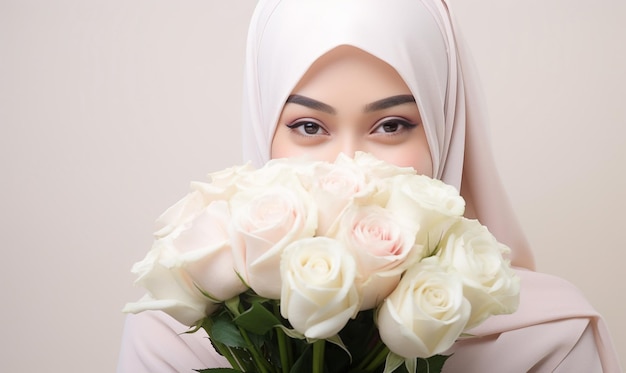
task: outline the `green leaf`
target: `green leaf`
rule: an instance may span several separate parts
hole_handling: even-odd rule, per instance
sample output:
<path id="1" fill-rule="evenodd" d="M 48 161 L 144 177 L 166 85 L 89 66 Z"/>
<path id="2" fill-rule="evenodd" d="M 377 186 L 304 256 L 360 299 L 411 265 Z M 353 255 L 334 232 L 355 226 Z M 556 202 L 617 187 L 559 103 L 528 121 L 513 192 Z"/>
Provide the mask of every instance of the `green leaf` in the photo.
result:
<path id="1" fill-rule="evenodd" d="M 256 334 L 252 332 L 248 332 L 244 330 L 245 333 L 247 333 L 248 338 L 254 347 L 260 350 L 262 349 L 264 345 L 269 344 L 271 345 L 271 336 L 267 335 L 262 335 Z"/>
<path id="2" fill-rule="evenodd" d="M 242 371 L 230 368 L 209 368 L 207 369 L 193 370 L 200 373 L 244 373 Z"/>
<path id="3" fill-rule="evenodd" d="M 275 326 L 281 323 L 275 315 L 257 301 L 252 306 L 234 319 L 234 322 L 239 326 L 246 330 L 259 335 L 264 335 Z"/>
<path id="4" fill-rule="evenodd" d="M 447 356 L 445 355 L 435 355 L 426 359 L 419 359 L 418 370 L 417 368 L 417 373 L 438 373 L 442 371 L 445 362 L 451 355 Z"/>
<path id="5" fill-rule="evenodd" d="M 305 338 L 304 334 L 303 334 L 299 332 L 294 329 L 290 329 L 286 327 L 283 325 L 277 325 L 278 328 L 282 329 L 285 334 L 292 339 L 304 340 Z"/>
<path id="6" fill-rule="evenodd" d="M 422 358 L 412 359 L 405 359 L 405 358 L 390 352 L 387 357 L 384 373 L 403 372 L 405 371 L 409 373 L 439 373 L 442 371 L 445 361 L 450 357 L 443 355 L 435 355 L 426 359 Z"/>
<path id="7" fill-rule="evenodd" d="M 240 300 L 239 296 L 235 296 L 235 297 L 229 299 L 224 302 L 226 308 L 231 311 L 233 315 L 237 316 L 240 314 L 239 310 Z"/>
<path id="8" fill-rule="evenodd" d="M 245 286 L 249 288 L 250 287 L 248 283 L 245 280 L 241 274 L 237 271 L 235 271 L 236 274 L 239 279 Z"/>
<path id="9" fill-rule="evenodd" d="M 418 364 L 418 360 L 424 360 L 422 359 L 418 359 L 412 358 L 414 359 L 405 359 L 405 366 L 408 373 L 416 373 L 417 368 Z"/>
<path id="10" fill-rule="evenodd" d="M 277 300 L 271 300 L 267 298 L 260 296 L 253 291 L 249 290 L 239 295 L 241 301 L 246 303 L 251 304 L 255 302 L 262 303 L 273 302 L 277 302 Z"/>
<path id="11" fill-rule="evenodd" d="M 196 332 L 200 329 L 203 328 L 206 318 L 203 319 L 199 320 L 196 324 L 190 327 L 190 329 L 180 334 L 191 334 Z"/>
<path id="12" fill-rule="evenodd" d="M 223 344 L 229 347 L 235 347 L 244 348 L 248 346 L 238 330 L 237 326 L 227 319 L 222 317 L 217 317 L 214 321 L 211 327 L 210 335 L 215 341 Z"/>
<path id="13" fill-rule="evenodd" d="M 213 302 L 219 304 L 223 302 L 223 301 L 209 293 L 200 287 L 195 283 L 194 282 L 194 287 L 202 294 Z"/>
<path id="14" fill-rule="evenodd" d="M 307 373 L 311 372 L 312 362 L 312 345 L 308 344 L 303 352 L 295 362 L 290 371 L 290 373 Z"/>
<path id="15" fill-rule="evenodd" d="M 383 373 L 391 373 L 393 372 L 405 362 L 405 358 L 398 355 L 392 352 L 389 352 L 387 356 L 384 371 Z"/>
<path id="16" fill-rule="evenodd" d="M 344 351 L 345 351 L 349 358 L 350 363 L 352 363 L 352 356 L 348 348 L 343 342 L 340 336 L 338 334 L 327 339 L 327 341 L 339 347 Z"/>
<path id="17" fill-rule="evenodd" d="M 476 335 L 468 333 L 461 333 L 461 334 L 458 339 L 460 340 L 464 339 L 475 338 L 476 336 Z"/>

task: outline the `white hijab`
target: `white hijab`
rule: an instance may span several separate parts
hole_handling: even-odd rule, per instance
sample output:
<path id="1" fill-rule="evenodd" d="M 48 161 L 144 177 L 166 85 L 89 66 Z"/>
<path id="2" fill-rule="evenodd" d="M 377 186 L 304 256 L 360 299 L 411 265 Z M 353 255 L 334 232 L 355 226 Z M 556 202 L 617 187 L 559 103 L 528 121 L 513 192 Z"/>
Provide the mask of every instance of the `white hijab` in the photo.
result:
<path id="1" fill-rule="evenodd" d="M 446 3 L 442 0 L 260 0 L 251 21 L 248 37 L 244 84 L 243 127 L 243 157 L 259 167 L 269 160 L 271 143 L 277 122 L 287 97 L 314 61 L 327 52 L 341 45 L 351 45 L 372 54 L 395 68 L 415 97 L 423 122 L 432 158 L 435 177 L 460 189 L 468 205 L 467 216 L 477 218 L 488 227 L 498 239 L 512 248 L 511 261 L 516 266 L 534 268 L 534 260 L 523 233 L 514 215 L 497 173 L 489 145 L 483 103 L 475 72 L 454 26 Z"/>

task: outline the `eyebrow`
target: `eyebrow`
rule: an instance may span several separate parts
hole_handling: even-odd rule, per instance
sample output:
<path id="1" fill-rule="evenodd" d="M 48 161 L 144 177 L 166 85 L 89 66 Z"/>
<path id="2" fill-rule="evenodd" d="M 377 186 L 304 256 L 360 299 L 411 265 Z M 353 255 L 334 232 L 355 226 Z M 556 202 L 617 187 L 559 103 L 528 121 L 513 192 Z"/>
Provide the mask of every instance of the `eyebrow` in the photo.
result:
<path id="1" fill-rule="evenodd" d="M 332 106 L 305 96 L 295 94 L 289 96 L 286 101 L 286 103 L 293 103 L 297 104 L 316 110 L 322 111 L 331 114 L 336 114 L 336 110 Z"/>
<path id="2" fill-rule="evenodd" d="M 398 95 L 389 97 L 370 103 L 365 106 L 364 112 L 370 112 L 382 110 L 407 103 L 415 103 L 416 101 L 413 95 Z M 295 103 L 312 109 L 317 110 L 331 114 L 336 114 L 336 110 L 332 106 L 305 96 L 294 94 L 287 97 L 286 103 Z"/>
<path id="3" fill-rule="evenodd" d="M 381 110 L 408 103 L 415 103 L 416 101 L 413 95 L 396 95 L 379 100 L 366 105 L 365 112 L 369 112 Z"/>

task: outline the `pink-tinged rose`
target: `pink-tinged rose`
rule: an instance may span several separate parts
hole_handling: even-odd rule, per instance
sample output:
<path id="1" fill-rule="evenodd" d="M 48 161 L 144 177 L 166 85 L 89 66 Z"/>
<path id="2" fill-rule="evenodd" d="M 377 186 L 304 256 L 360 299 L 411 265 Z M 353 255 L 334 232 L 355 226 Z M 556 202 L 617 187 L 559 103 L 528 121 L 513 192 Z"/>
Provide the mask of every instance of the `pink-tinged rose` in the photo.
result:
<path id="1" fill-rule="evenodd" d="M 188 229 L 182 230 L 178 236 L 169 242 L 164 242 L 163 245 L 169 245 L 178 255 L 165 262 L 167 266 L 184 268 L 199 288 L 215 300 L 227 300 L 245 291 L 247 287 L 241 280 L 235 269 L 235 265 L 229 232 L 229 226 L 231 219 L 228 203 L 224 201 L 213 201 L 190 223 Z"/>
<path id="2" fill-rule="evenodd" d="M 418 244 L 422 244 L 431 250 L 437 245 L 443 233 L 452 222 L 456 221 L 456 218 L 463 215 L 466 203 L 455 188 L 440 181 L 423 175 L 401 175 L 392 178 L 390 182 L 393 191 L 390 195 L 386 208 L 401 216 L 408 221 L 418 224 L 420 228 L 416 239 Z"/>
<path id="3" fill-rule="evenodd" d="M 447 267 L 449 271 L 459 272 L 463 279 L 465 297 L 471 302 L 472 310 L 468 327 L 476 326 L 492 315 L 513 313 L 519 305 L 520 279 L 511 268 L 509 261 L 503 258 L 503 254 L 508 253 L 509 248 L 498 242 L 488 229 L 477 221 L 464 218 L 460 218 L 450 228 L 440 243 L 441 250 L 439 254 L 442 265 Z"/>
<path id="4" fill-rule="evenodd" d="M 218 191 L 222 190 L 222 191 L 234 188 L 236 190 L 239 183 L 249 177 L 255 170 L 250 163 L 244 164 L 246 165 L 232 167 L 227 169 L 211 173 L 208 176 L 210 180 L 210 184 L 214 191 Z"/>
<path id="5" fill-rule="evenodd" d="M 280 307 L 282 316 L 288 319 L 293 328 L 311 339 L 324 339 L 336 335 L 346 324 L 349 319 L 355 317 L 358 312 L 360 301 L 358 291 L 355 285 L 356 264 L 350 252 L 338 241 L 325 237 L 315 237 L 299 240 L 289 245 L 284 252 L 280 268 L 280 272 L 283 280 L 280 301 Z"/>
<path id="6" fill-rule="evenodd" d="M 192 190 L 198 191 L 203 197 L 206 205 L 217 200 L 229 200 L 234 194 L 238 192 L 241 187 L 246 185 L 246 181 L 255 170 L 250 164 L 245 164 L 247 165 L 232 167 L 221 171 L 210 173 L 208 176 L 211 182 L 192 182 L 191 185 Z"/>
<path id="7" fill-rule="evenodd" d="M 392 352 L 405 358 L 426 358 L 443 352 L 450 348 L 464 330 L 470 314 L 470 304 L 463 296 L 462 280 L 458 274 L 446 272 L 441 268 L 430 258 L 426 258 L 422 262 L 407 270 L 398 286 L 384 302 L 379 309 L 377 321 L 380 334 L 382 340 Z"/>
<path id="8" fill-rule="evenodd" d="M 211 182 L 207 183 L 203 182 L 191 182 L 191 192 L 165 211 L 157 220 L 154 234 L 157 239 L 164 238 L 178 229 L 184 229 L 184 226 L 192 220 L 210 203 L 217 200 L 228 200 L 238 189 L 237 184 L 254 170 L 250 165 L 247 165 L 234 167 L 221 171 L 209 174 Z"/>
<path id="9" fill-rule="evenodd" d="M 385 208 L 375 205 L 354 205 L 350 206 L 342 217 L 334 234 L 337 240 L 341 242 L 351 251 L 357 262 L 359 276 L 358 283 L 363 299 L 361 310 L 374 308 L 387 297 L 396 286 L 402 273 L 411 264 L 411 260 L 416 261 L 422 258 L 422 246 L 415 245 L 415 237 L 419 225 L 408 225 L 401 219 Z"/>
<path id="10" fill-rule="evenodd" d="M 367 181 L 370 182 L 377 180 L 382 180 L 387 179 L 393 176 L 402 175 L 415 175 L 416 171 L 410 167 L 400 167 L 390 163 L 381 160 L 369 153 L 361 152 L 356 152 L 354 157 L 351 162 L 363 171 L 367 176 Z M 340 164 L 347 161 L 343 159 L 338 158 L 336 162 Z"/>
<path id="11" fill-rule="evenodd" d="M 206 204 L 202 193 L 196 190 L 194 190 L 170 207 L 156 220 L 154 236 L 158 239 L 163 238 L 173 233 L 178 228 L 187 224 L 200 213 Z"/>
<path id="12" fill-rule="evenodd" d="M 353 163 L 344 162 L 340 164 L 335 164 L 323 162 L 319 162 L 316 166 L 312 175 L 310 185 L 307 189 L 319 207 L 318 224 L 317 235 L 325 235 L 336 223 L 338 218 L 346 207 L 352 202 L 355 197 L 368 193 L 368 186 L 365 181 L 365 176 L 362 170 Z"/>
<path id="13" fill-rule="evenodd" d="M 283 158 L 279 159 L 273 159 L 268 162 L 262 167 L 256 170 L 252 173 L 246 179 L 239 183 L 240 189 L 245 190 L 281 185 L 286 186 L 297 185 L 303 188 L 303 180 L 309 180 L 315 166 L 318 162 L 309 161 L 298 158 Z"/>
<path id="14" fill-rule="evenodd" d="M 139 276 L 135 282 L 146 289 L 148 293 L 136 303 L 128 303 L 122 311 L 129 313 L 137 313 L 148 310 L 162 310 L 184 325 L 192 326 L 215 310 L 218 306 L 198 290 L 188 273 L 180 267 L 170 268 L 163 265 L 161 261 L 167 261 L 177 254 L 157 243 L 144 259 L 133 266 L 132 272 Z"/>
<path id="15" fill-rule="evenodd" d="M 250 287 L 258 294 L 266 298 L 279 299 L 281 286 L 280 275 L 280 258 L 285 247 L 296 240 L 306 237 L 312 237 L 315 233 L 317 222 L 317 208 L 304 189 L 296 183 L 285 186 L 280 184 L 247 190 L 236 195 L 231 202 L 233 209 L 233 246 L 238 272 L 243 275 Z"/>

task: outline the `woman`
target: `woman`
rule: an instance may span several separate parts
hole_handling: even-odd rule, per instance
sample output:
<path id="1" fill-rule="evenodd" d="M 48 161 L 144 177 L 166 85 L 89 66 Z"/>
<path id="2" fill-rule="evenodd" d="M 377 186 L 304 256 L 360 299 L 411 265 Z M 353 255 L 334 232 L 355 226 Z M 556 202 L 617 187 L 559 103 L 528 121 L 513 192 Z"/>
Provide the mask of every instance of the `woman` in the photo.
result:
<path id="1" fill-rule="evenodd" d="M 253 17 L 249 33 L 244 96 L 244 155 L 258 166 L 274 158 L 306 155 L 314 159 L 332 160 L 341 152 L 351 155 L 356 151 L 366 151 L 395 164 L 415 167 L 419 172 L 438 178 L 458 188 L 467 202 L 467 216 L 477 218 L 490 229 L 499 240 L 512 248 L 511 260 L 522 280 L 521 305 L 516 314 L 493 317 L 472 331 L 476 338 L 457 343 L 451 350 L 455 354 L 445 363 L 444 372 L 602 372 L 620 372 L 620 367 L 603 321 L 574 287 L 561 279 L 534 272 L 533 257 L 501 186 L 490 151 L 484 142 L 486 135 L 483 106 L 467 55 L 455 31 L 446 4 L 440 0 L 261 0 Z M 128 316 L 119 367 L 120 372 L 190 371 L 195 368 L 226 366 L 226 362 L 214 353 L 203 334 L 178 335 L 187 329 L 163 314 L 154 312 Z"/>

